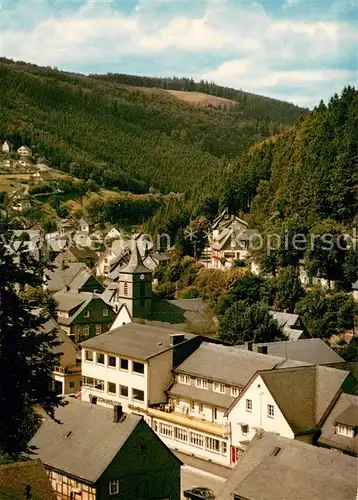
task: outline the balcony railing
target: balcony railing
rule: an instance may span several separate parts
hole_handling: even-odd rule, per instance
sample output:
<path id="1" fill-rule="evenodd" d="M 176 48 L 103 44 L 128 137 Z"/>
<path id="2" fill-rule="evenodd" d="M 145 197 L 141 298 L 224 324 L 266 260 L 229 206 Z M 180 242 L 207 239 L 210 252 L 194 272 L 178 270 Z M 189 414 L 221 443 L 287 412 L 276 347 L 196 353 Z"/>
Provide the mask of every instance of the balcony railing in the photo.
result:
<path id="1" fill-rule="evenodd" d="M 72 374 L 76 374 L 81 373 L 81 365 L 69 365 L 65 367 L 64 367 L 57 365 L 56 367 L 55 365 L 53 372 L 56 374 L 65 375 Z"/>

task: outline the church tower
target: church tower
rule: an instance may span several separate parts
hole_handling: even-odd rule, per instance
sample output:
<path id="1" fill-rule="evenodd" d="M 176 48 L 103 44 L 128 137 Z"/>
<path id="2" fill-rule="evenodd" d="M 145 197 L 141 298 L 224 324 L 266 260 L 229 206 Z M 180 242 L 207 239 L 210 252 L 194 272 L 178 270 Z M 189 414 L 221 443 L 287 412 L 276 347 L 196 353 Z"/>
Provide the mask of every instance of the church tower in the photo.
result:
<path id="1" fill-rule="evenodd" d="M 118 298 L 120 302 L 125 304 L 132 318 L 141 318 L 150 319 L 152 295 L 152 271 L 144 266 L 136 241 L 132 239 L 132 246 L 131 255 L 129 263 L 120 270 L 119 279 L 119 285 Z"/>

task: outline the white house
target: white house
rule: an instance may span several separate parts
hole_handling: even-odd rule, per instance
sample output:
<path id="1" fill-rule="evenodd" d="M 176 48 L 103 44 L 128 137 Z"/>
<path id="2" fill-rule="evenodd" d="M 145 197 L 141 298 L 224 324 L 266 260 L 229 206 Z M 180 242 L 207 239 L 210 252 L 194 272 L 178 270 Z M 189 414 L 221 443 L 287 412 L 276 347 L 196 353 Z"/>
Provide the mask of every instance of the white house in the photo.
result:
<path id="1" fill-rule="evenodd" d="M 20 156 L 20 158 L 28 158 L 32 153 L 31 148 L 25 145 L 24 145 L 20 147 L 17 151 Z"/>
<path id="2" fill-rule="evenodd" d="M 85 401 L 94 401 L 105 406 L 111 406 L 120 403 L 125 411 L 145 412 L 153 405 L 166 404 L 167 400 L 166 390 L 173 380 L 172 371 L 174 365 L 181 361 L 197 347 L 199 341 L 197 336 L 186 333 L 171 332 L 166 329 L 134 323 L 130 323 L 113 330 L 82 342 L 82 371 L 83 383 L 81 391 L 81 398 Z"/>
<path id="3" fill-rule="evenodd" d="M 300 440 L 312 444 L 319 434 L 320 429 L 334 403 L 342 392 L 353 392 L 357 390 L 357 383 L 353 376 L 347 371 L 315 365 L 260 371 L 255 374 L 238 397 L 231 405 L 226 414 L 231 426 L 233 458 L 236 450 L 236 459 L 240 456 L 254 436 L 263 431 L 277 433 L 287 438 Z"/>
<path id="4" fill-rule="evenodd" d="M 188 454 L 207 460 L 229 466 L 236 463 L 236 449 L 231 448 L 231 426 L 225 413 L 257 370 L 264 369 L 270 370 L 280 366 L 284 366 L 291 363 L 283 358 L 247 351 L 233 347 L 229 347 L 218 344 L 203 342 L 198 349 L 174 370 L 175 381 L 168 389 L 169 407 L 169 412 L 158 412 L 153 416 L 152 425 L 154 429 L 168 446 Z"/>
<path id="5" fill-rule="evenodd" d="M 10 141 L 5 140 L 3 144 L 2 145 L 2 152 L 7 153 L 7 154 L 13 149 L 13 145 L 10 142 Z"/>
<path id="6" fill-rule="evenodd" d="M 358 302 L 358 279 L 356 282 L 352 284 L 352 294 L 355 301 Z"/>

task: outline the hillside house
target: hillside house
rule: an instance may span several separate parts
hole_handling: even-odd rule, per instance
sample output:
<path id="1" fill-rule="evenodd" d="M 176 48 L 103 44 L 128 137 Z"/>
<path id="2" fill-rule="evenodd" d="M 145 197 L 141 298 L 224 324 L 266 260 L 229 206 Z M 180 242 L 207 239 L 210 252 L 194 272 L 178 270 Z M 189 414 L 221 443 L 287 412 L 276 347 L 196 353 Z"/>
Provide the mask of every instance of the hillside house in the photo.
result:
<path id="1" fill-rule="evenodd" d="M 221 492 L 216 496 L 217 500 L 270 500 L 275 499 L 304 500 L 355 500 L 357 492 L 357 464 L 355 458 L 346 456 L 303 443 L 295 440 L 291 440 L 273 433 L 264 433 L 264 435 L 253 440 L 250 444 L 235 468 L 234 472 L 226 482 Z"/>
<path id="2" fill-rule="evenodd" d="M 58 305 L 58 323 L 76 345 L 87 338 L 95 336 L 108 331 L 115 318 L 115 313 L 110 306 L 103 301 L 100 295 L 93 293 L 83 292 L 77 293 L 60 291 L 53 295 Z"/>
<path id="3" fill-rule="evenodd" d="M 139 415 L 123 413 L 120 405 L 111 409 L 65 397 L 65 406 L 61 406 L 56 409 L 56 417 L 61 423 L 47 417 L 29 444 L 36 447 L 35 456 L 41 459 L 46 469 L 58 499 L 107 500 L 156 500 L 161 499 L 180 500 L 180 470 L 182 463 L 160 440 Z"/>
<path id="4" fill-rule="evenodd" d="M 10 141 L 7 140 L 6 139 L 2 145 L 2 152 L 7 154 L 9 153 L 13 150 L 14 146 L 13 145 Z"/>
<path id="5" fill-rule="evenodd" d="M 235 260 L 243 260 L 248 257 L 250 248 L 250 243 L 256 231 L 250 230 L 247 223 L 235 216 L 229 214 L 225 209 L 214 221 L 211 230 L 211 234 L 209 238 L 209 246 L 204 249 L 202 260 L 208 268 L 218 268 L 220 269 L 232 267 Z"/>
<path id="6" fill-rule="evenodd" d="M 100 283 L 92 274 L 89 268 L 84 263 L 78 262 L 68 262 L 61 260 L 62 254 L 55 263 L 52 269 L 45 272 L 45 284 L 44 286 L 49 292 L 54 293 L 61 291 L 71 291 L 76 293 L 83 292 L 93 292 L 102 293 L 104 289 Z"/>
<path id="7" fill-rule="evenodd" d="M 310 444 L 315 444 L 319 436 L 321 428 L 335 402 L 342 393 L 355 394 L 357 390 L 357 381 L 350 372 L 317 365 L 308 365 L 282 369 L 278 367 L 273 370 L 258 371 L 231 405 L 226 414 L 232 428 L 232 445 L 237 451 L 237 455 L 241 456 L 247 445 L 257 433 L 264 431 L 277 433 L 287 438 L 300 440 Z"/>
<path id="8" fill-rule="evenodd" d="M 32 154 L 32 149 L 25 145 L 21 145 L 23 146 L 19 147 L 17 151 L 20 156 L 20 159 L 25 159 L 29 158 Z"/>

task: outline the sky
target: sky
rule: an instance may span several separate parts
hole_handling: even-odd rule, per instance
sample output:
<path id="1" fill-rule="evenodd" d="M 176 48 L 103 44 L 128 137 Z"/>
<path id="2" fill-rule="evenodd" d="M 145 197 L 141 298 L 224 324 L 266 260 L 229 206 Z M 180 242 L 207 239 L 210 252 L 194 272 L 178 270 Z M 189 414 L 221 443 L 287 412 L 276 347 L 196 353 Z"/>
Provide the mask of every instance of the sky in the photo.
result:
<path id="1" fill-rule="evenodd" d="M 213 81 L 218 84 L 284 100 L 312 108 L 322 99 L 326 102 L 335 92 L 340 93 L 346 84 L 357 86 L 358 58 L 357 32 L 358 26 L 358 0 L 110 0 L 0 0 L 0 56 L 65 70 L 84 73 L 105 73 L 112 72 L 153 76 L 183 76 Z"/>

